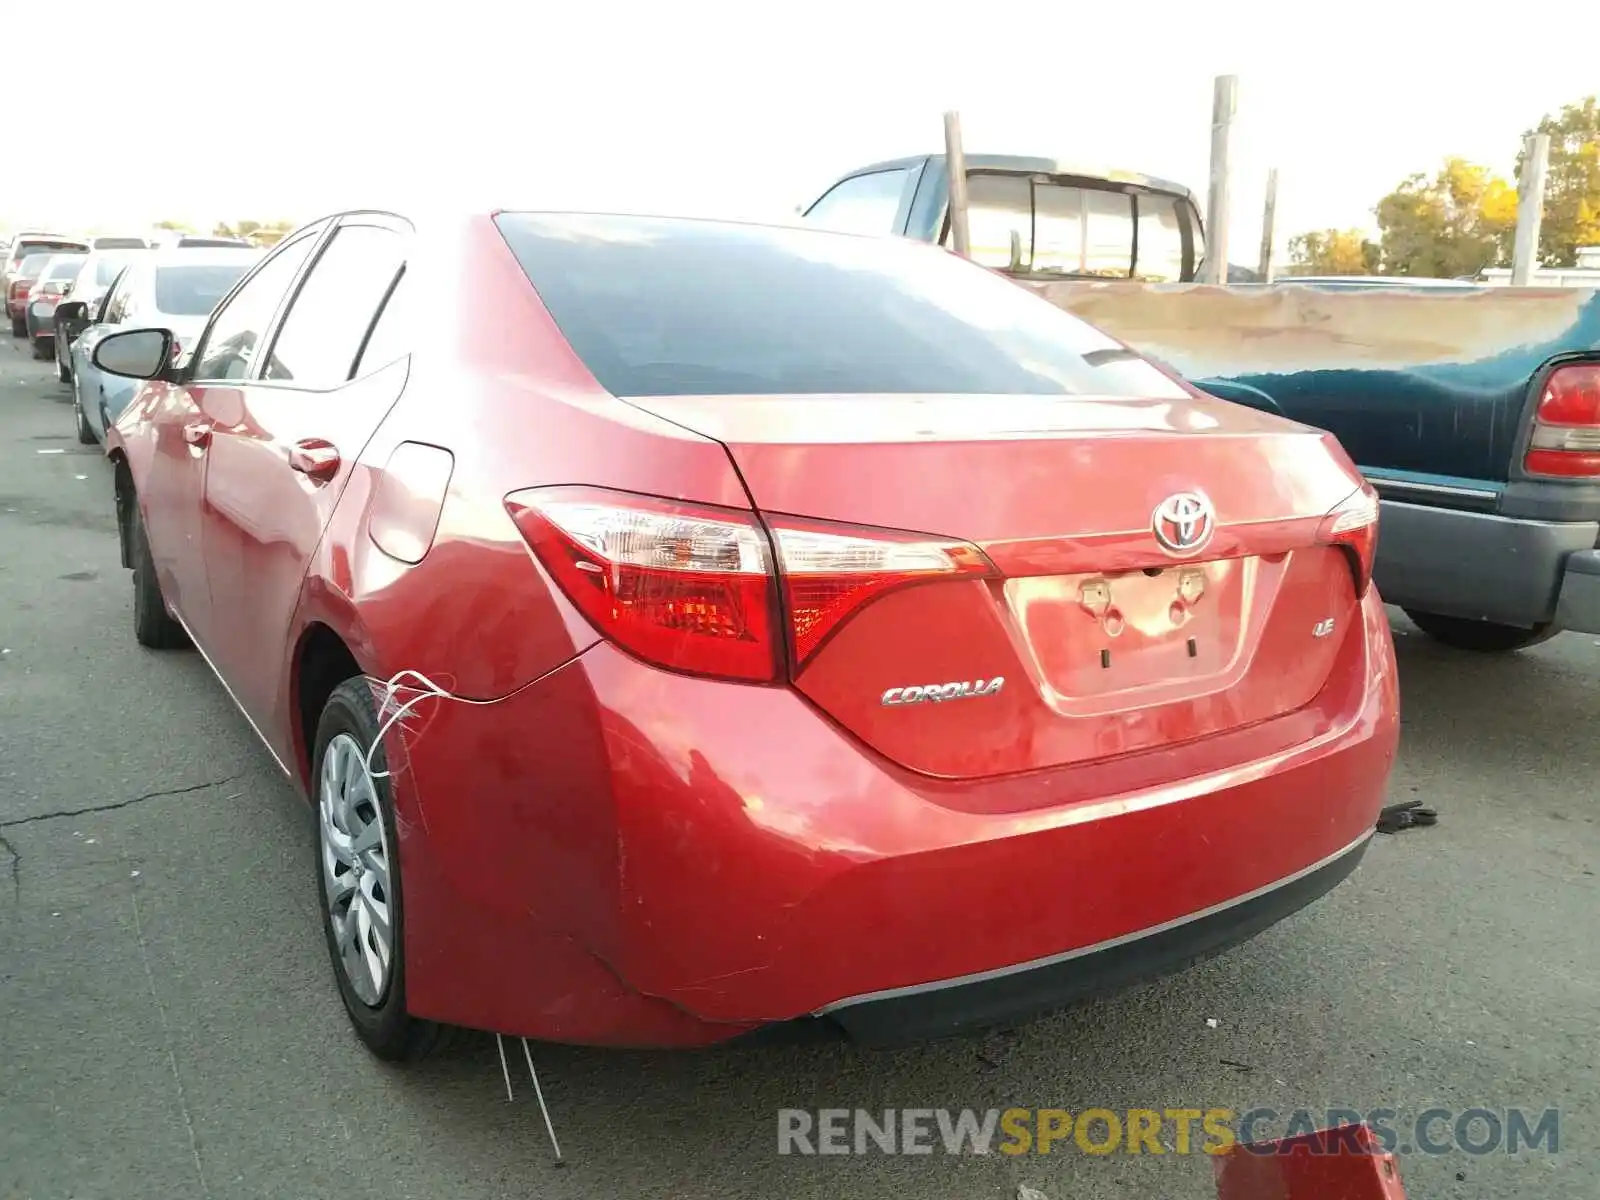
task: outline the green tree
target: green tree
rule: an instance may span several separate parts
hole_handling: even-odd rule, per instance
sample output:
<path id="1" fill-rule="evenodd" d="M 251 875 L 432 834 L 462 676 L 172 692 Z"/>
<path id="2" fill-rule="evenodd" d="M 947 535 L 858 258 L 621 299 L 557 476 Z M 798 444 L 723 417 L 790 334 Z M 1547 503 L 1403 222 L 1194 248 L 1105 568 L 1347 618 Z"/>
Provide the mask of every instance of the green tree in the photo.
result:
<path id="1" fill-rule="evenodd" d="M 1327 229 L 1301 234 L 1289 239 L 1290 274 L 1317 275 L 1364 275 L 1376 273 L 1380 263 L 1380 247 L 1366 238 L 1359 229 Z"/>
<path id="2" fill-rule="evenodd" d="M 1564 107 L 1559 114 L 1547 114 L 1530 133 L 1544 133 L 1550 136 L 1549 163 L 1540 235 L 1539 258 L 1543 265 L 1555 267 L 1575 266 L 1577 247 L 1600 244 L 1600 105 L 1594 95 Z M 1516 158 L 1519 179 L 1526 153 L 1525 146 Z"/>
<path id="3" fill-rule="evenodd" d="M 1413 174 L 1380 201 L 1374 210 L 1381 233 L 1381 262 L 1389 274 L 1448 278 L 1473 274 L 1504 260 L 1515 226 L 1516 190 L 1485 168 L 1451 156 L 1431 179 L 1422 173 Z"/>
<path id="4" fill-rule="evenodd" d="M 194 231 L 192 226 L 184 222 L 171 220 L 164 220 L 157 223 L 155 227 L 159 229 L 172 231 L 180 233 L 193 233 Z"/>
<path id="5" fill-rule="evenodd" d="M 252 220 L 241 220 L 232 224 L 221 222 L 214 226 L 213 236 L 248 239 L 262 245 L 273 245 L 294 229 L 294 222 L 283 220 L 264 223 Z"/>

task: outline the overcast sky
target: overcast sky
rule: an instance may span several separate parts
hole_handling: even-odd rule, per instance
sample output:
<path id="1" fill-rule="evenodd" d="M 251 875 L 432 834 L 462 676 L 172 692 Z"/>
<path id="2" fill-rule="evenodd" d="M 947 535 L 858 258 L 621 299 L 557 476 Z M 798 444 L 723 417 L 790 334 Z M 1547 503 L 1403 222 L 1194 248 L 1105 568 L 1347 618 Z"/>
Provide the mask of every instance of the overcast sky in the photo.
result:
<path id="1" fill-rule="evenodd" d="M 1204 3 L 985 2 L 966 6 L 831 0 L 764 6 L 696 0 L 651 5 L 455 0 L 440 4 L 217 0 L 152 0 L 86 8 L 68 33 L 19 51 L 0 27 L 0 43 L 21 88 L 34 58 L 51 81 L 103 80 L 104 111 L 94 114 L 85 89 L 62 90 L 86 123 L 65 138 L 50 117 L 35 140 L 11 138 L 0 196 L 0 222 L 73 226 L 182 220 L 306 218 L 343 205 L 395 207 L 456 193 L 501 205 L 591 206 L 739 215 L 785 214 L 857 164 L 940 148 L 942 110 L 961 111 L 968 151 L 1038 153 L 1167 175 L 1205 194 L 1213 76 L 1240 75 L 1230 258 L 1254 261 L 1267 168 L 1281 169 L 1279 238 L 1310 227 L 1370 225 L 1372 204 L 1405 175 L 1456 153 L 1509 172 L 1521 131 L 1545 112 L 1600 88 L 1592 47 L 1600 24 L 1594 5 L 1563 0 L 1484 11 L 1402 0 L 1307 6 L 1239 0 Z M 1512 13 L 1538 19 L 1539 61 L 1517 44 Z M 1565 57 L 1548 53 L 1586 25 L 1591 32 Z M 47 113 L 53 93 L 27 89 Z"/>

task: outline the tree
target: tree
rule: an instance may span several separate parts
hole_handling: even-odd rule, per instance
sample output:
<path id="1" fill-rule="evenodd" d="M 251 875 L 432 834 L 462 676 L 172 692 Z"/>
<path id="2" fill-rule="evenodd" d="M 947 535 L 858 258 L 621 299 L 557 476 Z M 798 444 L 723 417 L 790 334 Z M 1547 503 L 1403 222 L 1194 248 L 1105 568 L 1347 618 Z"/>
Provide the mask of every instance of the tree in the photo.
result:
<path id="1" fill-rule="evenodd" d="M 242 220 L 231 224 L 220 222 L 215 226 L 213 232 L 213 236 L 247 239 L 265 246 L 274 245 L 294 229 L 294 222 L 283 220 L 265 223 L 252 220 Z"/>
<path id="2" fill-rule="evenodd" d="M 172 231 L 180 233 L 193 233 L 193 227 L 185 222 L 170 220 L 164 220 L 157 223 L 155 227 L 159 229 Z"/>
<path id="3" fill-rule="evenodd" d="M 1579 102 L 1565 106 L 1558 115 L 1546 115 L 1530 133 L 1544 133 L 1550 136 L 1549 162 L 1540 236 L 1539 257 L 1543 266 L 1574 267 L 1577 247 L 1600 244 L 1600 105 L 1594 95 Z M 1516 159 L 1519 179 L 1526 153 L 1525 146 Z"/>
<path id="4" fill-rule="evenodd" d="M 1292 274 L 1317 275 L 1365 275 L 1375 273 L 1379 267 L 1380 246 L 1368 240 L 1359 229 L 1326 229 L 1302 234 L 1290 239 L 1289 248 Z"/>
<path id="5" fill-rule="evenodd" d="M 1431 180 L 1424 173 L 1413 174 L 1380 201 L 1374 210 L 1381 233 L 1381 261 L 1389 274 L 1448 278 L 1473 274 L 1507 259 L 1516 224 L 1516 191 L 1484 167 L 1450 156 Z"/>

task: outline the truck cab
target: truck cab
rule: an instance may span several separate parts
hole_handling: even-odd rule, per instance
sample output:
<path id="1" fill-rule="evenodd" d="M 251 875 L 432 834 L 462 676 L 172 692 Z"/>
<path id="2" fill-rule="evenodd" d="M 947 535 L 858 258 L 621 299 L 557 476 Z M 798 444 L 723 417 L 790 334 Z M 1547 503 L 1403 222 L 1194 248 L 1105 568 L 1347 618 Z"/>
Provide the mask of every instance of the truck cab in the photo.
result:
<path id="1" fill-rule="evenodd" d="M 1098 170 L 1045 158 L 993 155 L 966 155 L 970 257 L 985 266 L 1025 279 L 1112 279 L 1164 284 L 1196 280 L 1204 251 L 1202 221 L 1194 196 L 1181 184 L 1134 172 Z M 923 155 L 865 166 L 838 180 L 801 212 L 807 221 L 846 232 L 899 235 L 950 246 L 949 177 L 944 155 Z"/>

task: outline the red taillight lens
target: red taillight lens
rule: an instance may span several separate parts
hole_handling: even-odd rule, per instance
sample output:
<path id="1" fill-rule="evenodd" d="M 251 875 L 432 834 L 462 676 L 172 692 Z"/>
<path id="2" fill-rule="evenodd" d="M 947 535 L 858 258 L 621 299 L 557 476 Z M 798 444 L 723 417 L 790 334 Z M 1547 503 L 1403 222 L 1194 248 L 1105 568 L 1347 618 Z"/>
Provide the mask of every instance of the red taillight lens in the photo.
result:
<path id="1" fill-rule="evenodd" d="M 32 281 L 24 280 L 15 280 L 10 287 L 10 297 L 14 299 L 19 297 L 26 298 L 30 291 L 32 286 Z"/>
<path id="2" fill-rule="evenodd" d="M 1530 474 L 1568 478 L 1600 478 L 1600 363 L 1575 363 L 1556 368 L 1546 380 L 1534 421 L 1524 467 Z"/>
<path id="3" fill-rule="evenodd" d="M 961 577 L 984 577 L 997 572 L 978 548 L 962 542 L 883 530 L 860 530 L 778 517 L 768 520 L 776 540 L 785 609 L 790 621 L 796 671 L 803 667 L 829 635 L 853 613 L 886 591 L 914 583 Z"/>
<path id="4" fill-rule="evenodd" d="M 1377 542 L 1380 505 L 1377 494 L 1370 485 L 1364 483 L 1362 487 L 1330 511 L 1322 522 L 1318 537 L 1319 542 L 1341 548 L 1350 559 L 1357 598 L 1363 597 L 1371 582 Z"/>
<path id="5" fill-rule="evenodd" d="M 645 661 L 675 670 L 744 681 L 771 682 L 779 676 L 784 655 L 780 621 L 787 619 L 796 671 L 848 617 L 885 591 L 928 580 L 991 575 L 995 570 L 981 551 L 969 544 L 921 535 L 779 517 L 767 519 L 778 552 L 752 513 L 600 489 L 559 487 L 522 490 L 505 498 L 508 511 L 538 558 L 565 595 L 604 636 Z"/>
<path id="6" fill-rule="evenodd" d="M 518 492 L 506 497 L 507 508 L 538 558 L 568 598 L 605 637 L 644 660 L 673 670 L 765 683 L 777 678 L 778 642 L 774 627 L 776 600 L 769 545 L 752 514 L 592 489 L 550 488 Z"/>

